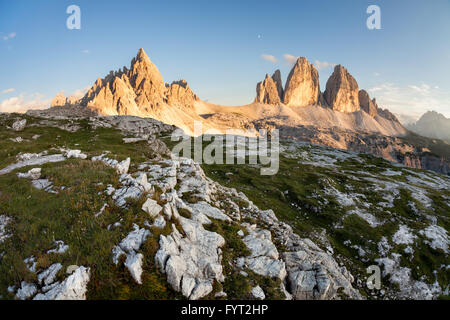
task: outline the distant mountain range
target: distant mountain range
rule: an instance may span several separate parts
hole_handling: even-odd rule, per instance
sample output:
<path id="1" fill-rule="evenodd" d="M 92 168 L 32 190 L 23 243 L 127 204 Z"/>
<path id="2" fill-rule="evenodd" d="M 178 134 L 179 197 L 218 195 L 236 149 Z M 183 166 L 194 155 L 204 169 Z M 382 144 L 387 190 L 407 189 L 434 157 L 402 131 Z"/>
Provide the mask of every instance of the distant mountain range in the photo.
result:
<path id="1" fill-rule="evenodd" d="M 374 132 L 391 135 L 400 135 L 406 132 L 393 114 L 378 107 L 375 99 L 371 99 L 365 90 L 360 90 L 356 81 L 342 65 L 337 65 L 327 84 L 323 94 L 320 89 L 318 71 L 306 58 L 300 57 L 292 69 L 283 88 L 280 70 L 276 71 L 271 78 L 268 74 L 263 82 L 258 83 L 255 102 L 245 107 L 249 110 L 241 115 L 249 121 L 256 120 L 252 114 L 263 105 L 266 110 L 261 118 L 266 118 L 267 112 L 272 117 L 282 115 L 277 111 L 286 110 L 285 106 L 295 109 L 314 106 L 307 111 L 313 117 L 292 114 L 287 120 L 292 120 L 297 125 L 301 124 L 308 125 L 325 126 Z M 141 47 L 136 57 L 132 59 L 130 68 L 124 67 L 116 71 L 112 71 L 103 79 L 99 78 L 82 99 L 76 99 L 58 94 L 52 102 L 52 107 L 63 106 L 81 105 L 100 115 L 132 115 L 153 118 L 179 127 L 190 133 L 192 129 L 192 120 L 200 120 L 207 123 L 206 128 L 214 128 L 220 131 L 228 127 L 240 129 L 242 124 L 230 121 L 224 126 L 223 120 L 211 124 L 217 117 L 206 119 L 202 114 L 219 113 L 235 114 L 238 109 L 219 106 L 204 102 L 191 90 L 185 80 L 176 81 L 171 84 L 165 83 L 161 74 Z M 317 114 L 318 121 L 309 121 Z M 320 119 L 325 112 L 328 119 Z M 345 117 L 339 113 L 347 114 Z"/>
<path id="2" fill-rule="evenodd" d="M 440 139 L 450 143 L 450 119 L 439 113 L 434 111 L 427 111 L 416 123 L 407 124 L 406 128 L 416 133 L 426 137 Z"/>
<path id="3" fill-rule="evenodd" d="M 450 152 L 449 147 L 415 137 L 405 140 L 410 133 L 389 110 L 380 108 L 375 99 L 370 97 L 366 91 L 359 88 L 358 83 L 345 67 L 337 65 L 327 82 L 324 92 L 320 90 L 318 70 L 304 57 L 298 58 L 288 76 L 284 87 L 279 69 L 271 76 L 267 75 L 256 87 L 256 97 L 253 103 L 237 107 L 216 105 L 202 100 L 193 92 L 185 80 L 174 81 L 170 84 L 165 82 L 160 72 L 141 47 L 129 66 L 115 71 L 111 71 L 105 78 L 98 78 L 82 99 L 57 95 L 52 102 L 52 108 L 40 114 L 65 116 L 118 115 L 131 115 L 146 118 L 152 118 L 183 129 L 187 134 L 194 135 L 194 121 L 202 121 L 202 133 L 224 134 L 227 130 L 246 130 L 246 135 L 257 135 L 259 129 L 273 130 L 278 129 L 282 139 L 301 140 L 331 147 L 375 154 L 391 161 L 399 162 L 412 167 L 429 169 L 446 174 L 450 172 Z"/>

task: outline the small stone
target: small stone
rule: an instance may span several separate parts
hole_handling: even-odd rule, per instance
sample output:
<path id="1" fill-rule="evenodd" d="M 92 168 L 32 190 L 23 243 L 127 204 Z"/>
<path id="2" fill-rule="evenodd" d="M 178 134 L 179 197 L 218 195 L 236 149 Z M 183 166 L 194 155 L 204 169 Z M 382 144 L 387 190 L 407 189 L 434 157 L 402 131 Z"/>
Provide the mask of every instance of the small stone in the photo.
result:
<path id="1" fill-rule="evenodd" d="M 227 297 L 227 294 L 223 291 L 216 293 L 215 296 L 217 298 L 223 298 Z"/>
<path id="2" fill-rule="evenodd" d="M 87 286 L 89 282 L 90 278 L 90 269 L 82 266 L 75 270 L 75 272 L 67 278 L 64 281 L 53 286 L 45 294 L 39 293 L 33 300 L 85 300 L 86 298 Z"/>
<path id="3" fill-rule="evenodd" d="M 153 218 L 157 217 L 161 211 L 162 209 L 162 207 L 154 200 L 149 198 L 149 199 L 145 200 L 147 201 L 143 204 L 142 209 L 142 210 L 146 212 Z"/>
<path id="4" fill-rule="evenodd" d="M 132 159 L 128 158 L 127 159 L 121 162 L 116 165 L 116 169 L 119 175 L 120 174 L 124 174 L 128 173 L 129 167 Z"/>
<path id="5" fill-rule="evenodd" d="M 148 181 L 147 174 L 143 173 L 145 174 L 142 175 L 136 180 L 138 184 L 140 184 L 143 188 L 145 192 L 149 192 L 152 191 L 152 186 Z"/>
<path id="6" fill-rule="evenodd" d="M 23 178 L 35 180 L 39 179 L 41 175 L 41 168 L 34 168 L 25 173 L 19 173 L 16 175 L 20 178 Z"/>
<path id="7" fill-rule="evenodd" d="M 264 292 L 260 286 L 256 286 L 258 287 L 254 287 L 251 291 L 252 294 L 256 299 L 263 300 L 265 299 L 265 296 Z"/>
<path id="8" fill-rule="evenodd" d="M 12 129 L 15 131 L 20 131 L 24 130 L 25 126 L 26 126 L 27 120 L 25 119 L 21 120 L 19 120 L 14 122 L 12 125 Z"/>
<path id="9" fill-rule="evenodd" d="M 17 291 L 16 296 L 21 300 L 25 300 L 30 298 L 37 293 L 37 288 L 35 284 L 24 282 L 26 281 L 22 281 L 21 286 L 21 288 Z"/>
<path id="10" fill-rule="evenodd" d="M 44 271 L 38 274 L 38 281 L 41 285 L 43 284 L 48 285 L 52 284 L 55 280 L 58 273 L 62 268 L 62 265 L 59 263 L 55 263 L 48 268 Z"/>
<path id="11" fill-rule="evenodd" d="M 142 284 L 141 278 L 143 271 L 142 267 L 143 261 L 144 256 L 140 253 L 136 254 L 132 254 L 128 255 L 126 261 L 125 260 L 125 265 L 128 269 L 133 278 L 138 284 Z"/>
<path id="12" fill-rule="evenodd" d="M 66 272 L 67 274 L 71 274 L 80 267 L 76 265 L 71 265 L 67 267 Z"/>
<path id="13" fill-rule="evenodd" d="M 72 158 L 86 159 L 87 157 L 88 156 L 80 151 L 82 150 L 66 150 L 65 156 L 69 159 Z"/>

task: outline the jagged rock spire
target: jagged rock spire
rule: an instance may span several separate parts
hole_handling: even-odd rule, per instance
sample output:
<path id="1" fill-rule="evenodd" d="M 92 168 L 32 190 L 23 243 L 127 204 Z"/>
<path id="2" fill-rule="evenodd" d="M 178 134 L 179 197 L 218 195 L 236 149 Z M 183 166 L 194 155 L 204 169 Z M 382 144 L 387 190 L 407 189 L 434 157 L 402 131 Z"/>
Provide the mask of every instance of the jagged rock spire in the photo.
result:
<path id="1" fill-rule="evenodd" d="M 296 63 L 291 70 L 286 82 L 283 101 L 288 106 L 306 106 L 319 104 L 320 98 L 320 94 L 319 77 L 318 72 L 314 66 L 309 63 L 307 59 L 303 57 L 299 57 Z"/>
<path id="2" fill-rule="evenodd" d="M 359 88 L 357 82 L 349 72 L 341 65 L 337 65 L 335 68 L 333 73 L 328 80 L 326 85 L 326 89 L 324 93 L 324 96 L 327 103 L 333 110 L 349 113 L 360 110 L 359 95 Z"/>
<path id="3" fill-rule="evenodd" d="M 111 71 L 104 79 L 98 78 L 92 87 L 81 101 L 81 104 L 87 106 L 100 114 L 111 115 L 121 114 L 126 115 L 144 115 L 158 110 L 165 105 L 169 104 L 182 106 L 187 105 L 191 106 L 198 98 L 192 91 L 184 80 L 181 82 L 176 82 L 171 85 L 166 87 L 162 76 L 157 67 L 153 64 L 144 50 L 140 48 L 136 56 L 132 59 L 130 68 L 124 67 L 117 72 Z"/>
<path id="4" fill-rule="evenodd" d="M 368 93 L 364 90 L 360 90 L 358 96 L 361 109 L 367 113 L 372 117 L 373 117 L 377 116 L 378 112 L 378 107 L 376 102 L 376 98 L 371 100 Z"/>
<path id="5" fill-rule="evenodd" d="M 281 103 L 281 99 L 279 93 L 279 89 L 277 88 L 277 84 L 274 80 L 274 79 L 269 76 L 269 74 L 266 74 L 265 80 L 263 82 L 259 82 L 257 85 L 256 92 L 256 97 L 255 102 L 263 103 L 268 104 L 273 104 L 273 105 Z"/>
<path id="6" fill-rule="evenodd" d="M 284 92 L 282 83 L 281 74 L 280 70 L 278 69 L 277 69 L 272 76 L 273 81 L 275 82 L 280 99 L 283 99 Z"/>

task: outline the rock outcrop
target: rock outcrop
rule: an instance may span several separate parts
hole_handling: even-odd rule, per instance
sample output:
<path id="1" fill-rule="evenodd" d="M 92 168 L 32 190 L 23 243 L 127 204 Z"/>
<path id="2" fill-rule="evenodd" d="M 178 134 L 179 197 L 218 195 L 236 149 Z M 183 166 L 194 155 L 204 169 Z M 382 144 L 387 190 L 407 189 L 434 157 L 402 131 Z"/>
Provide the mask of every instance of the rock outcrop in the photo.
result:
<path id="1" fill-rule="evenodd" d="M 76 269 L 73 274 L 68 277 L 61 283 L 57 282 L 47 287 L 48 291 L 39 294 L 34 297 L 34 300 L 86 300 L 87 286 L 90 279 L 90 269 L 82 266 Z"/>
<path id="2" fill-rule="evenodd" d="M 51 107 L 56 107 L 73 106 L 79 104 L 80 100 L 80 99 L 74 96 L 65 97 L 65 95 L 61 93 L 58 93 L 54 98 L 51 103 Z"/>
<path id="3" fill-rule="evenodd" d="M 372 117 L 375 117 L 378 113 L 378 107 L 376 102 L 376 98 L 371 100 L 368 93 L 364 90 L 360 90 L 358 95 L 361 109 L 367 113 Z"/>
<path id="4" fill-rule="evenodd" d="M 317 69 L 311 64 L 310 64 L 306 58 L 300 57 L 292 69 L 287 79 L 286 84 L 283 101 L 286 106 L 304 106 L 315 105 L 320 102 L 320 94 L 319 77 Z"/>
<path id="5" fill-rule="evenodd" d="M 27 120 L 25 119 L 22 119 L 18 120 L 13 123 L 11 128 L 15 131 L 19 132 L 20 131 L 24 130 L 26 126 L 27 122 Z"/>
<path id="6" fill-rule="evenodd" d="M 378 115 L 388 120 L 395 121 L 395 122 L 399 122 L 396 116 L 387 109 L 378 109 Z"/>
<path id="7" fill-rule="evenodd" d="M 335 68 L 333 73 L 328 80 L 326 85 L 326 89 L 324 93 L 324 97 L 328 105 L 334 110 L 347 113 L 354 112 L 360 110 L 359 97 L 359 88 L 357 82 L 343 66 L 337 65 Z"/>
<path id="8" fill-rule="evenodd" d="M 171 86 L 167 86 L 168 90 L 167 99 L 167 103 L 170 105 L 188 106 L 192 106 L 194 102 L 198 99 L 197 95 L 191 90 L 186 80 L 181 80 L 172 82 Z"/>
<path id="9" fill-rule="evenodd" d="M 66 101 L 67 99 L 64 94 L 60 93 L 58 93 L 53 99 L 51 103 L 51 107 L 65 106 L 66 105 Z"/>
<path id="10" fill-rule="evenodd" d="M 257 84 L 256 92 L 257 94 L 255 101 L 256 102 L 275 105 L 281 103 L 281 99 L 280 97 L 278 85 L 281 82 L 277 82 L 266 73 L 266 77 L 264 81 Z M 273 75 L 278 77 L 279 73 Z M 277 81 L 281 81 L 281 79 L 277 79 Z"/>

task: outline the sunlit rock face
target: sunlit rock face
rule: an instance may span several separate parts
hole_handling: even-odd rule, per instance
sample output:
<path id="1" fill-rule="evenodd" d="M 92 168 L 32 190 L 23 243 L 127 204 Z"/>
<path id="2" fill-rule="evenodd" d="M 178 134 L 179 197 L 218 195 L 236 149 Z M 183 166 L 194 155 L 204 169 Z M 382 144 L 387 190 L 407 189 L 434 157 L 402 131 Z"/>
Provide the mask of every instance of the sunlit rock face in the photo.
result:
<path id="1" fill-rule="evenodd" d="M 79 104 L 87 107 L 100 115 L 140 115 L 144 116 L 167 105 L 186 105 L 191 106 L 198 98 L 192 91 L 185 80 L 176 81 L 169 85 L 164 83 L 163 78 L 156 66 L 151 61 L 143 49 L 141 48 L 138 52 L 137 56 L 132 59 L 130 69 L 126 67 L 117 71 L 112 71 L 104 78 L 98 78 L 83 98 L 77 101 L 72 98 L 69 102 L 63 95 L 57 95 L 54 100 L 51 106 L 62 106 L 68 104 Z"/>
<path id="2" fill-rule="evenodd" d="M 364 90 L 360 90 L 358 95 L 360 104 L 360 108 L 367 113 L 372 117 L 375 117 L 378 113 L 378 107 L 376 102 L 376 98 L 371 100 L 368 93 Z"/>
<path id="3" fill-rule="evenodd" d="M 63 106 L 66 105 L 66 97 L 62 93 L 58 93 L 53 99 L 51 103 L 51 107 Z"/>
<path id="4" fill-rule="evenodd" d="M 300 57 L 292 69 L 287 79 L 283 101 L 286 106 L 306 106 L 319 104 L 320 96 L 319 77 L 317 69 L 311 64 L 310 64 L 306 58 Z"/>
<path id="5" fill-rule="evenodd" d="M 263 103 L 268 104 L 273 104 L 273 105 L 281 103 L 280 93 L 281 77 L 278 69 L 277 72 L 271 77 L 267 73 L 264 82 L 258 82 L 256 90 L 257 96 L 255 102 Z"/>
<path id="6" fill-rule="evenodd" d="M 344 66 L 338 65 L 335 68 L 333 73 L 328 80 L 326 85 L 326 89 L 324 93 L 324 97 L 327 104 L 334 110 L 347 113 L 354 112 L 360 110 L 359 95 L 359 88 L 357 82 Z"/>

